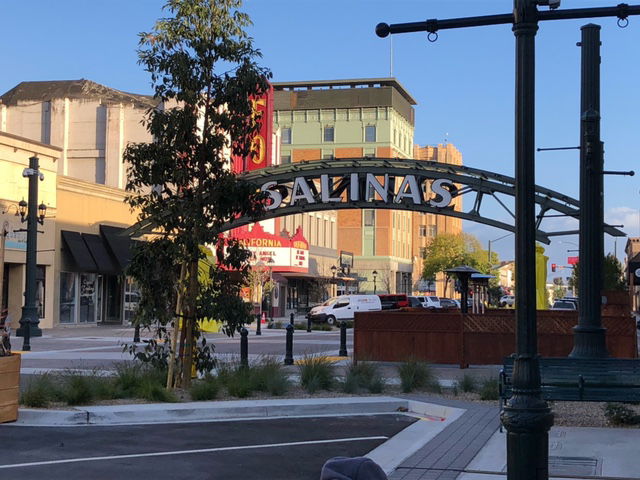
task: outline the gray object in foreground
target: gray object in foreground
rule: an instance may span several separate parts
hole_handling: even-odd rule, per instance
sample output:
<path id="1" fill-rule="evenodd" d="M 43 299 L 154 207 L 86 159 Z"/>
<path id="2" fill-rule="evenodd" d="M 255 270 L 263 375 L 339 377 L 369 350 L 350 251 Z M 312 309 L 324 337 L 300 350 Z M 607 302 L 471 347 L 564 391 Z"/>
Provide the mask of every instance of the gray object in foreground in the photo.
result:
<path id="1" fill-rule="evenodd" d="M 321 473 L 320 480 L 388 480 L 388 478 L 380 466 L 370 459 L 366 457 L 356 457 L 352 458 L 346 457 L 333 457 L 324 463 Z"/>

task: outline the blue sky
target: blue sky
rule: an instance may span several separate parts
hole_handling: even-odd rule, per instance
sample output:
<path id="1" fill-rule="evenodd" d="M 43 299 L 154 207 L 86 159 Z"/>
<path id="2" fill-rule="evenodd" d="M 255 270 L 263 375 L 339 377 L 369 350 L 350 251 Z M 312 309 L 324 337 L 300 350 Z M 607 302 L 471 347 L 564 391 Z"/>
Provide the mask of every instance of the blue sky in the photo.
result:
<path id="1" fill-rule="evenodd" d="M 512 175 L 513 167 L 514 38 L 508 25 L 441 31 L 437 42 L 430 43 L 422 33 L 393 36 L 393 74 L 417 100 L 415 140 L 418 144 L 437 144 L 447 139 L 462 151 L 466 165 Z M 315 80 L 390 76 L 390 39 L 379 39 L 373 32 L 378 22 L 397 23 L 511 12 L 512 0 L 322 0 L 245 0 L 244 9 L 255 22 L 250 31 L 263 55 L 262 64 L 272 69 L 275 81 Z M 68 0 L 53 2 L 46 0 L 0 0 L 0 15 L 4 40 L 0 46 L 0 92 L 4 93 L 22 81 L 86 78 L 120 90 L 151 94 L 149 76 L 136 64 L 137 33 L 150 29 L 161 13 L 162 0 Z M 640 130 L 639 59 L 640 25 L 640 18 L 631 18 L 628 28 L 620 29 L 613 18 L 590 20 L 602 26 L 602 137 L 605 144 L 605 169 L 610 170 L 637 169 Z M 578 145 L 580 60 L 580 27 L 589 21 L 541 22 L 537 38 L 537 99 L 536 144 L 541 147 Z M 625 224 L 624 231 L 632 236 L 640 235 L 640 171 L 637 177 L 605 177 L 605 220 L 612 224 Z M 578 198 L 578 151 L 537 153 L 536 183 Z M 551 262 L 565 266 L 567 251 L 578 237 L 564 237 L 546 248 Z M 465 221 L 465 230 L 478 236 L 484 245 L 505 232 Z M 617 4 L 616 0 L 562 0 L 562 9 Z M 513 259 L 513 235 L 491 245 L 503 259 Z M 622 259 L 625 239 L 617 239 L 617 253 Z M 614 251 L 613 238 L 606 236 L 606 251 Z"/>

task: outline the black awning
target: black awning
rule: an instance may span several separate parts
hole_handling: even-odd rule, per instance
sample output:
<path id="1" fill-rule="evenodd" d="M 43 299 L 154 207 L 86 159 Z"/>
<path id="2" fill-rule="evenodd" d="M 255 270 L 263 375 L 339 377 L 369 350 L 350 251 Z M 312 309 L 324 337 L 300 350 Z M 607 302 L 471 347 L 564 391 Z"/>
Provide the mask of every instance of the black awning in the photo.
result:
<path id="1" fill-rule="evenodd" d="M 113 257 L 116 261 L 118 266 L 122 270 L 126 269 L 132 257 L 133 240 L 127 235 L 122 235 L 125 229 L 123 228 L 104 225 L 100 225 L 100 232 L 106 240 L 106 242 Z"/>
<path id="2" fill-rule="evenodd" d="M 83 272 L 96 272 L 99 270 L 79 232 L 67 231 L 61 231 L 63 240 L 65 243 L 78 271 Z"/>
<path id="3" fill-rule="evenodd" d="M 107 246 L 100 235 L 82 233 L 82 237 L 87 246 L 90 253 L 98 269 L 98 273 L 114 275 L 121 273 L 121 269 L 116 264 L 109 253 Z"/>

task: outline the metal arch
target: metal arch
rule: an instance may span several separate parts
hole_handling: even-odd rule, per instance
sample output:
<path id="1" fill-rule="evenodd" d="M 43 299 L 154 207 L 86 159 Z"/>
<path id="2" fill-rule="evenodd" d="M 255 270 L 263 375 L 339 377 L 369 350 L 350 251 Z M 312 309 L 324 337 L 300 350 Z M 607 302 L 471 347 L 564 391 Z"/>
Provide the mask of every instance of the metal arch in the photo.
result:
<path id="1" fill-rule="evenodd" d="M 223 230 L 239 227 L 258 220 L 275 218 L 298 213 L 332 210 L 353 209 L 384 209 L 405 210 L 446 215 L 492 226 L 513 232 L 515 227 L 507 223 L 480 216 L 480 211 L 483 199 L 491 195 L 513 218 L 515 214 L 495 194 L 502 194 L 515 197 L 515 178 L 510 176 L 466 166 L 411 159 L 365 157 L 344 159 L 306 161 L 266 168 L 249 172 L 238 176 L 242 180 L 260 184 L 268 181 L 280 184 L 290 183 L 297 177 L 316 178 L 324 174 L 335 176 L 347 176 L 352 173 L 399 176 L 412 174 L 427 179 L 446 179 L 462 187 L 453 196 L 459 196 L 476 193 L 472 209 L 467 212 L 455 211 L 451 207 L 441 208 L 432 207 L 426 204 L 422 205 L 387 203 L 380 201 L 358 201 L 324 204 L 320 203 L 290 206 L 283 206 L 268 212 L 259 219 L 242 217 L 224 225 Z M 536 232 L 537 240 L 547 244 L 551 242 L 548 237 L 576 233 L 571 231 L 545 231 L 540 229 L 543 219 L 560 216 L 578 218 L 580 202 L 564 194 L 539 186 L 535 186 L 535 201 L 541 207 L 537 217 Z M 605 224 L 605 232 L 615 236 L 624 236 L 623 232 Z"/>

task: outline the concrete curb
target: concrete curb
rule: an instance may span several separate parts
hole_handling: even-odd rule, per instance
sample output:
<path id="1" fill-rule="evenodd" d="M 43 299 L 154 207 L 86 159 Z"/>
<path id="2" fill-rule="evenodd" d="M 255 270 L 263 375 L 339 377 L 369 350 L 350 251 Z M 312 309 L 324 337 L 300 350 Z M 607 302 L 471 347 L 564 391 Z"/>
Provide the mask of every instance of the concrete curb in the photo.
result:
<path id="1" fill-rule="evenodd" d="M 175 404 L 141 404 L 110 406 L 96 406 L 59 410 L 19 409 L 19 419 L 11 425 L 20 426 L 53 426 L 110 425 L 161 423 L 177 423 L 182 422 L 302 416 L 367 414 L 378 413 L 408 412 L 432 417 L 441 423 L 440 419 L 452 414 L 453 410 L 439 405 L 422 403 L 394 397 L 380 396 L 382 397 L 342 397 L 303 399 L 282 399 L 231 401 L 194 402 Z"/>

